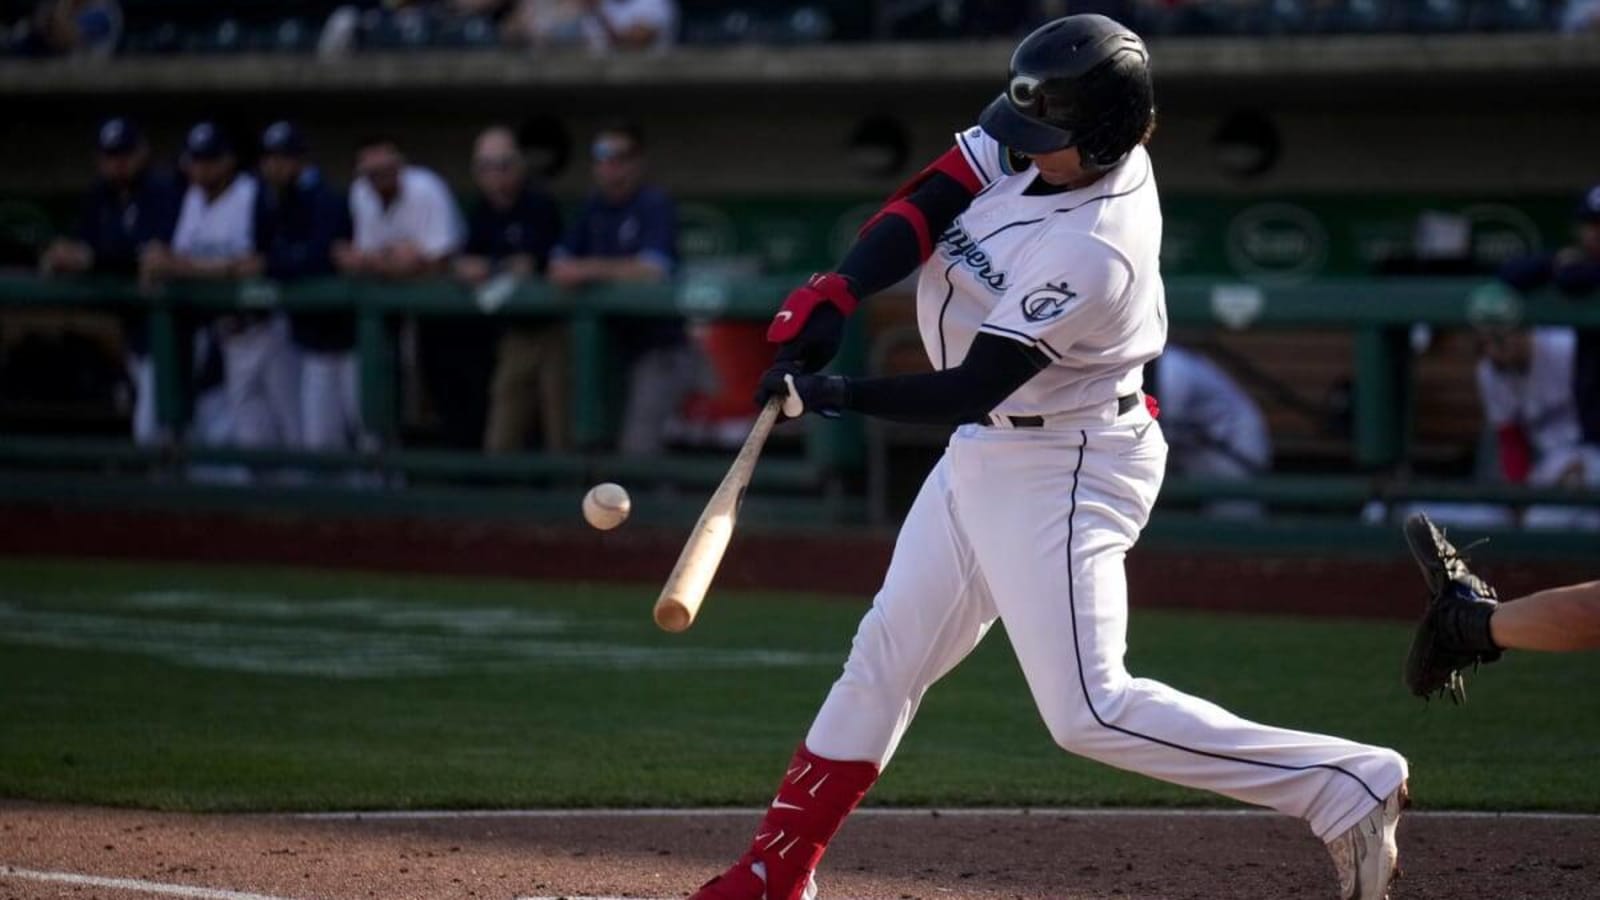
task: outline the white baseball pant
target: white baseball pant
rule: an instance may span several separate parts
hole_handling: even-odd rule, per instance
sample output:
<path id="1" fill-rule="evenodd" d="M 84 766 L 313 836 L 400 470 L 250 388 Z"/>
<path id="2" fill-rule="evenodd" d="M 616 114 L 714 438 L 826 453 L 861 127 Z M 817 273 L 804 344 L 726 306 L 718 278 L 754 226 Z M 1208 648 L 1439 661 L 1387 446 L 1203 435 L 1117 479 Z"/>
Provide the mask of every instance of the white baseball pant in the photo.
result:
<path id="1" fill-rule="evenodd" d="M 355 353 L 314 351 L 300 348 L 300 388 L 301 438 L 305 449 L 326 451 L 351 449 L 357 446 L 362 429 L 359 400 L 358 361 Z"/>
<path id="2" fill-rule="evenodd" d="M 1405 760 L 1393 751 L 1331 737 L 1259 725 L 1151 680 L 1130 677 L 1124 666 L 1128 609 L 1124 557 L 1145 524 L 1162 482 L 1167 450 L 1160 428 L 1141 405 L 1111 423 L 1037 430 L 962 426 L 925 482 L 902 528 L 884 584 L 859 627 L 842 677 L 834 684 L 806 739 L 806 747 L 826 758 L 887 764 L 928 688 L 972 651 L 998 616 L 1002 619 L 1039 710 L 1056 744 L 1070 752 L 1172 783 L 1204 789 L 1304 819 L 1324 842 L 1341 834 L 1397 789 L 1408 775 Z"/>
<path id="3" fill-rule="evenodd" d="M 300 445 L 299 372 L 295 349 L 290 340 L 287 319 L 278 315 L 268 320 L 247 325 L 241 331 L 218 336 L 224 367 L 224 392 L 231 428 L 227 443 L 235 446 L 292 448 Z"/>

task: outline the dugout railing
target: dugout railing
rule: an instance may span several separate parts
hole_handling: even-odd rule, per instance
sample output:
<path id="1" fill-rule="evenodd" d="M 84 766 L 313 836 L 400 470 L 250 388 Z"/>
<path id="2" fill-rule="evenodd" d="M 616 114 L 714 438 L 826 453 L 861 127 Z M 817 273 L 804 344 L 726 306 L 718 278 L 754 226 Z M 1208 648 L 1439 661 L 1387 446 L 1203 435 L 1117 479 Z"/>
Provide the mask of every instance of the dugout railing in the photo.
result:
<path id="1" fill-rule="evenodd" d="M 565 319 L 571 338 L 573 432 L 579 447 L 604 445 L 614 415 L 607 322 L 616 317 L 658 316 L 764 321 L 796 279 L 787 277 L 688 279 L 667 285 L 610 287 L 571 294 L 533 282 L 476 290 L 451 281 L 400 284 L 332 279 L 284 285 L 269 282 L 181 283 L 150 290 L 121 281 L 0 276 L 0 310 L 69 309 L 143 313 L 148 323 L 159 421 L 180 434 L 185 406 L 180 369 L 180 320 L 188 313 L 346 310 L 356 317 L 365 425 L 380 439 L 372 451 L 338 454 L 191 446 L 178 442 L 146 448 L 118 439 L 8 434 L 0 438 L 0 496 L 196 497 L 210 489 L 183 484 L 182 472 L 191 465 L 245 465 L 258 470 L 367 471 L 405 491 L 358 491 L 360 508 L 473 511 L 502 505 L 534 515 L 566 505 L 530 489 L 538 485 L 573 486 L 608 477 L 634 485 L 708 486 L 720 478 L 727 460 L 714 454 L 632 460 L 603 453 L 497 455 L 407 448 L 399 442 L 397 324 L 406 317 L 471 316 L 510 320 Z M 1349 465 L 1333 474 L 1268 475 L 1244 482 L 1168 479 L 1162 501 L 1181 505 L 1219 498 L 1254 499 L 1274 507 L 1348 513 L 1371 501 L 1423 500 L 1600 505 L 1600 492 L 1556 488 L 1536 489 L 1410 477 L 1406 469 L 1416 403 L 1408 336 L 1418 322 L 1443 328 L 1466 327 L 1474 291 L 1504 289 L 1477 279 L 1328 280 L 1292 286 L 1177 279 L 1168 282 L 1168 309 L 1174 327 L 1228 330 L 1344 329 L 1354 333 Z M 754 486 L 757 499 L 799 522 L 848 522 L 868 519 L 868 504 L 848 486 L 863 467 L 867 440 L 858 419 L 811 422 L 796 451 L 763 460 Z M 1518 298 L 1524 323 L 1600 328 L 1600 306 L 1543 294 Z M 268 506 L 317 505 L 342 492 L 335 485 L 263 480 L 246 492 Z M 838 365 L 859 372 L 868 364 L 867 336 L 853 328 Z M 526 491 L 468 490 L 487 484 L 530 486 Z M 683 489 L 684 511 L 701 495 Z"/>

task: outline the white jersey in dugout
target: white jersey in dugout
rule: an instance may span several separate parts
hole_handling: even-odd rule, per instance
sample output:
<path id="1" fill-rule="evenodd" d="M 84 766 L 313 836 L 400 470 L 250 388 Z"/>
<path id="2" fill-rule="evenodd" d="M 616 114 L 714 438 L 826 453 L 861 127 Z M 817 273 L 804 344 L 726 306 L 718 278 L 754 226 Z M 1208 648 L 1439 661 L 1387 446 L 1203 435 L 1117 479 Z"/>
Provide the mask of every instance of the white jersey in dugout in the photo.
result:
<path id="1" fill-rule="evenodd" d="M 977 126 L 957 135 L 957 143 L 984 186 L 969 206 L 937 239 L 933 255 L 923 264 L 917 286 L 918 322 L 926 352 L 936 370 L 958 366 L 980 329 L 1039 348 L 1052 362 L 993 410 L 997 415 L 1115 417 L 1115 398 L 1136 392 L 1142 385 L 1142 366 L 1161 353 L 1167 335 L 1164 289 L 1159 273 L 1162 221 L 1151 160 L 1143 147 L 1136 147 L 1122 163 L 1087 188 L 1033 196 L 1023 193 L 1038 177 L 1033 166 L 1016 172 L 1002 147 Z"/>

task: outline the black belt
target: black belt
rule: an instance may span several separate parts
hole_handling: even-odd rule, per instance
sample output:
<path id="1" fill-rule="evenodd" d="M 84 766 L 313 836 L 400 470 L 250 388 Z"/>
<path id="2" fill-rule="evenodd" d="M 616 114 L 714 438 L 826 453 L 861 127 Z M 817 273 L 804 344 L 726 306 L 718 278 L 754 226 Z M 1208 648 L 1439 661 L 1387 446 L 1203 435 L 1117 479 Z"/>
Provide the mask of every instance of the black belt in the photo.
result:
<path id="1" fill-rule="evenodd" d="M 1044 426 L 1046 419 L 1042 416 L 1003 416 L 1015 428 L 1040 428 Z M 1140 404 L 1140 398 L 1137 393 L 1117 397 L 1117 415 L 1123 415 L 1135 409 Z"/>

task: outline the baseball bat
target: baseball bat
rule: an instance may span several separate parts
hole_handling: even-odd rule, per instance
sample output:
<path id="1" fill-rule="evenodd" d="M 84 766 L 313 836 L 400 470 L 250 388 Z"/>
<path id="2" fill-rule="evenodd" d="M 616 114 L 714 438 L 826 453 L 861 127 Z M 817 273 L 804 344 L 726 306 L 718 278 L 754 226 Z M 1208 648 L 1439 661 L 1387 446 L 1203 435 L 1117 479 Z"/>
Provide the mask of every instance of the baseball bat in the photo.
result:
<path id="1" fill-rule="evenodd" d="M 762 409 L 729 470 L 708 502 L 693 529 L 654 607 L 654 620 L 659 627 L 668 632 L 682 632 L 693 624 L 731 538 L 745 492 L 764 445 L 780 411 L 782 399 L 774 396 Z"/>

